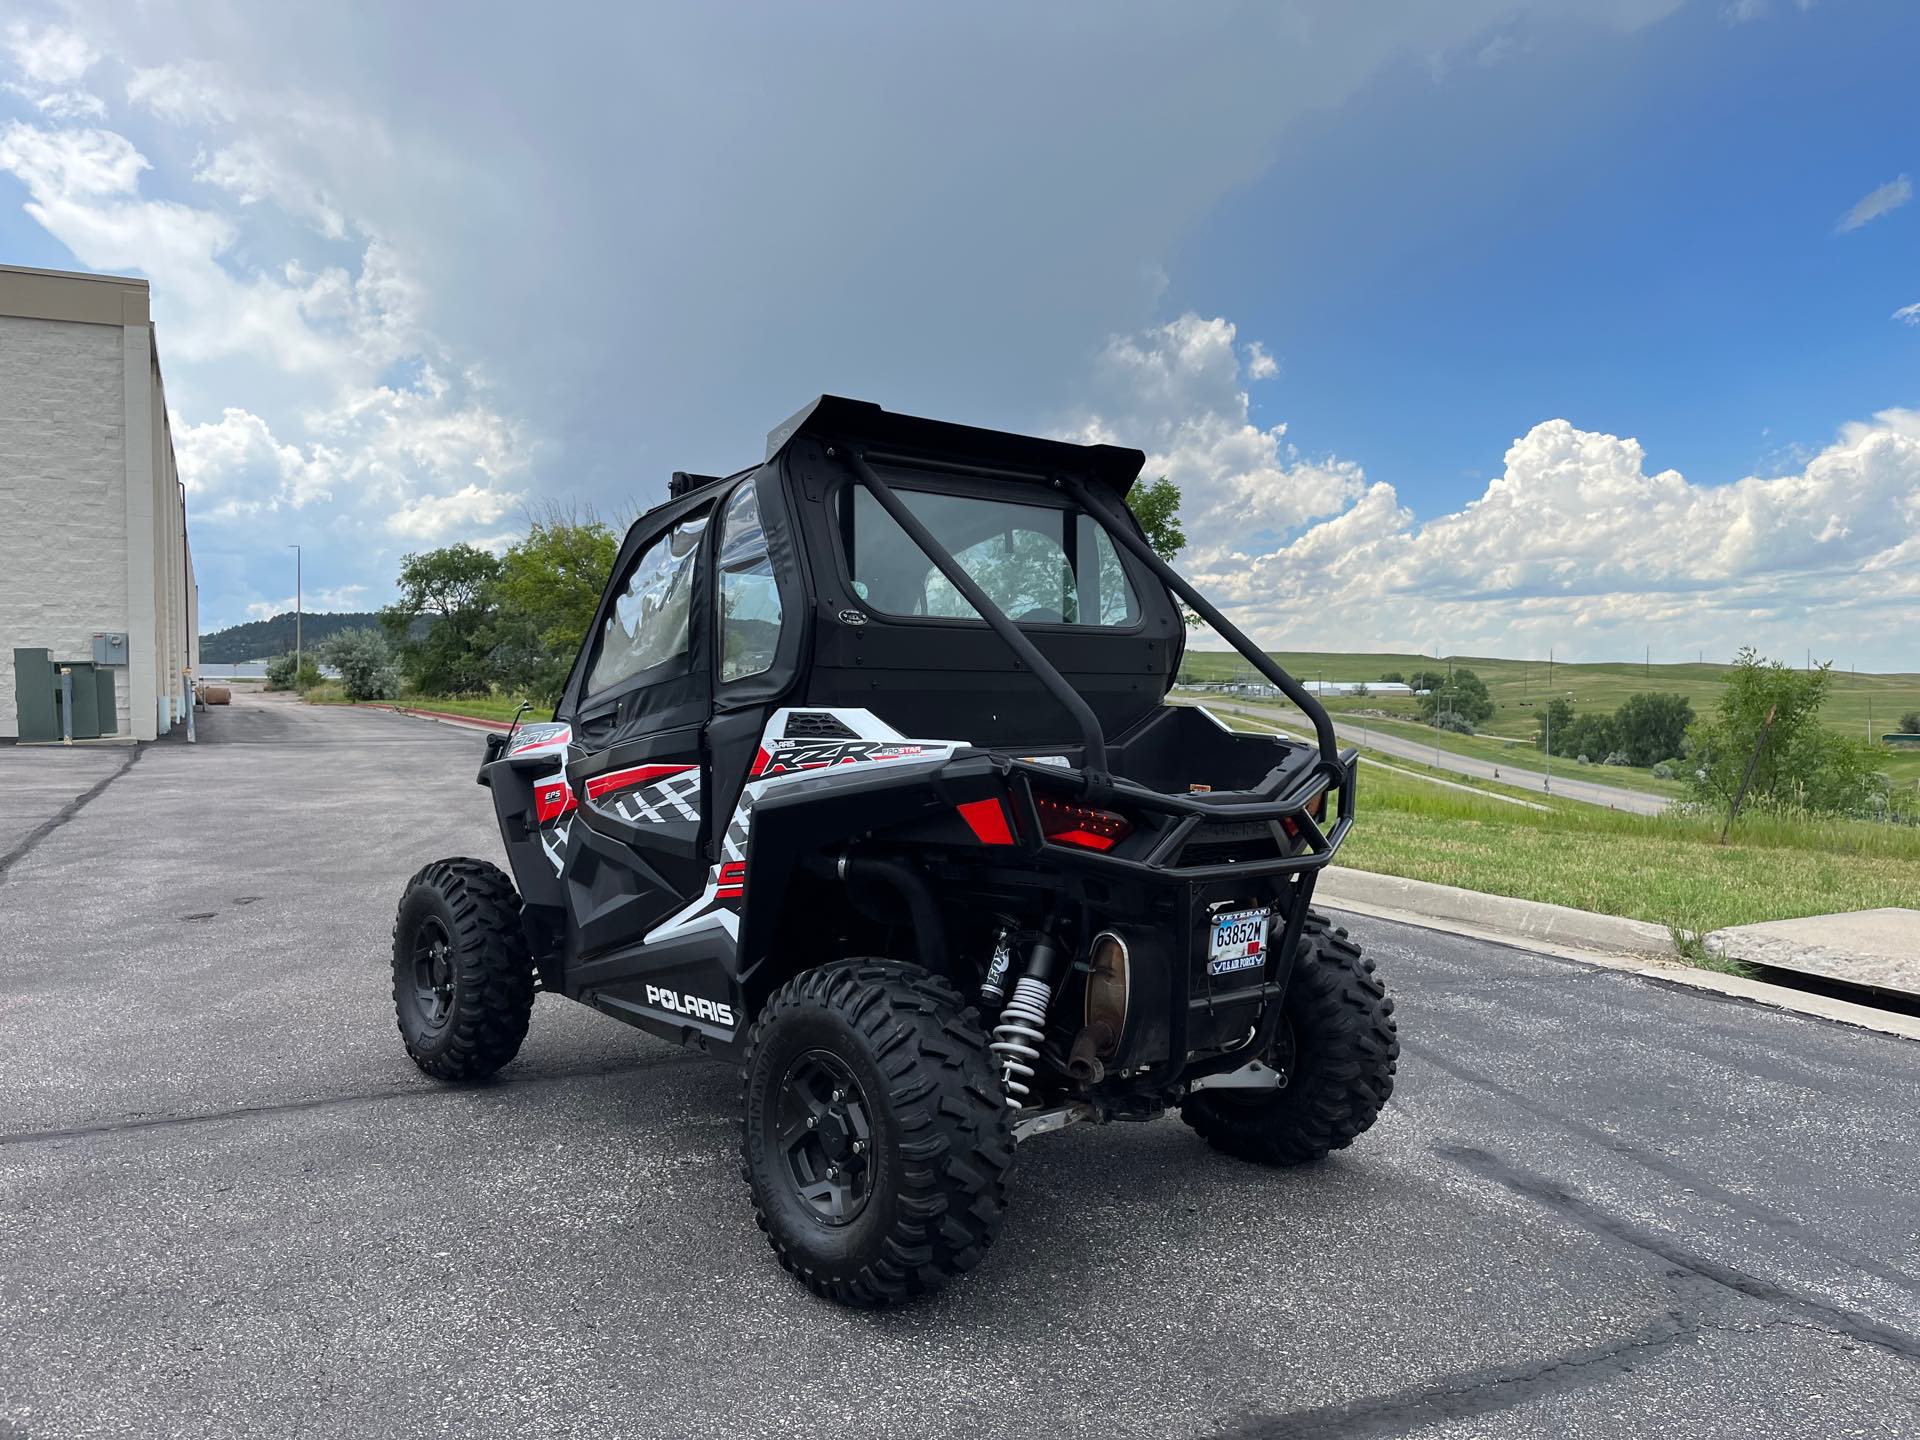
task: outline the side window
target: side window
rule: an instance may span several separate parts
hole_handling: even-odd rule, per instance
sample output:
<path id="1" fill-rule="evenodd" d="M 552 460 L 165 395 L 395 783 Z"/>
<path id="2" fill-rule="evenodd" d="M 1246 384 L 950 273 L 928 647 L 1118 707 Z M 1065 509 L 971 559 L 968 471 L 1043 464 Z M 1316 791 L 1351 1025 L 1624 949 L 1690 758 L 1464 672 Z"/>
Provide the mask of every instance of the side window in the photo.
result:
<path id="1" fill-rule="evenodd" d="M 770 668 L 774 662 L 782 617 L 782 607 L 760 517 L 756 484 L 751 478 L 737 488 L 724 508 L 720 534 L 718 599 L 720 615 L 720 680 L 726 682 L 758 674 Z"/>
<path id="2" fill-rule="evenodd" d="M 596 695 L 634 676 L 687 655 L 691 596 L 700 541 L 708 521 L 705 514 L 683 520 L 649 546 L 635 563 L 596 644 L 585 690 Z"/>

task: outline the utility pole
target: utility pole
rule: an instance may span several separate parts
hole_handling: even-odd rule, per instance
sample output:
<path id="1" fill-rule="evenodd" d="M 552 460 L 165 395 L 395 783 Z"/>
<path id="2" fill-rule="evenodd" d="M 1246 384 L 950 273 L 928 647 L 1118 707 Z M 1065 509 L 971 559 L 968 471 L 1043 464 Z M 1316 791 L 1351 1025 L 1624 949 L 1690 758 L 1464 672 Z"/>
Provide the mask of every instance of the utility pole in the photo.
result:
<path id="1" fill-rule="evenodd" d="M 1646 651 L 1645 674 L 1646 678 L 1650 681 L 1650 644 L 1648 644 Z"/>
<path id="2" fill-rule="evenodd" d="M 288 546 L 296 551 L 296 659 L 295 680 L 296 688 L 299 683 L 298 678 L 302 665 L 302 595 L 303 591 L 302 576 L 302 547 L 297 544 Z"/>

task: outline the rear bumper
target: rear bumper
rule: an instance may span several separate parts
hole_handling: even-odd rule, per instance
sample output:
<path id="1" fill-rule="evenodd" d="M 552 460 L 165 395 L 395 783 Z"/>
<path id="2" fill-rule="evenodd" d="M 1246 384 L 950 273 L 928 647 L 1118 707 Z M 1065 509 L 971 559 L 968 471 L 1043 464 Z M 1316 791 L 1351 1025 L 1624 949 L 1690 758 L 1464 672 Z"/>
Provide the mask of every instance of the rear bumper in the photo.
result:
<path id="1" fill-rule="evenodd" d="M 1331 763 L 1310 745 L 1289 745 L 1283 758 L 1253 790 L 1168 794 L 1120 779 L 1098 803 L 1125 815 L 1135 826 L 1132 834 L 1108 851 L 1046 839 L 1035 794 L 1073 794 L 1081 779 L 1076 770 L 1001 755 L 974 755 L 951 761 L 942 772 L 943 787 L 955 792 L 997 793 L 1010 810 L 1009 842 L 1031 861 L 1073 872 L 1149 884 L 1179 883 L 1198 884 L 1307 874 L 1328 865 L 1344 841 L 1354 820 L 1358 758 L 1355 750 L 1344 751 Z M 1222 855 L 1223 848 L 1238 850 L 1230 858 Z"/>

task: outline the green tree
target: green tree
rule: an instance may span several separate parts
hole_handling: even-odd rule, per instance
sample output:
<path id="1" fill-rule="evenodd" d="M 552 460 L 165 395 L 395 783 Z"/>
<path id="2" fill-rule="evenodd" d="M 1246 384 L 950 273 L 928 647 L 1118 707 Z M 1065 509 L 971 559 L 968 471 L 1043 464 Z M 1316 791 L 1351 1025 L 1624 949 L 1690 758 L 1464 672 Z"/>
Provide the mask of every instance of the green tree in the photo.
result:
<path id="1" fill-rule="evenodd" d="M 1614 717 L 1601 711 L 1573 715 L 1563 729 L 1557 724 L 1554 735 L 1554 754 L 1573 757 L 1585 756 L 1598 763 L 1621 746 Z"/>
<path id="2" fill-rule="evenodd" d="M 1387 672 L 1380 676 L 1380 683 L 1387 684 L 1403 684 L 1407 683 L 1404 675 L 1398 670 Z"/>
<path id="3" fill-rule="evenodd" d="M 1125 499 L 1140 524 L 1150 546 L 1161 559 L 1170 563 L 1185 546 L 1186 536 L 1178 513 L 1182 496 L 1178 486 L 1163 475 L 1150 482 L 1137 479 Z"/>
<path id="4" fill-rule="evenodd" d="M 337 632 L 321 645 L 322 657 L 339 672 L 347 698 L 356 702 L 394 698 L 400 693 L 401 679 L 386 637 L 378 629 L 356 628 Z"/>
<path id="5" fill-rule="evenodd" d="M 1414 692 L 1430 692 L 1444 685 L 1447 677 L 1444 672 L 1421 669 L 1411 672 L 1405 681 Z"/>
<path id="6" fill-rule="evenodd" d="M 1457 668 L 1450 674 L 1433 677 L 1437 680 L 1419 700 L 1420 715 L 1431 724 L 1439 716 L 1456 717 L 1474 725 L 1482 723 L 1494 713 L 1495 706 L 1484 682 L 1471 669 Z"/>
<path id="7" fill-rule="evenodd" d="M 534 518 L 528 535 L 503 553 L 496 590 L 498 613 L 495 623 L 502 677 L 506 684 L 549 706 L 557 701 L 594 616 L 618 554 L 619 536 L 590 510 L 572 511 L 554 505 Z"/>
<path id="8" fill-rule="evenodd" d="M 1559 755 L 1567 753 L 1564 747 L 1565 736 L 1575 717 L 1572 701 L 1562 697 L 1556 697 L 1549 700 L 1536 716 L 1537 726 L 1536 746 L 1547 751 L 1551 740 L 1550 754 Z"/>
<path id="9" fill-rule="evenodd" d="M 1899 732 L 1909 734 L 1920 734 L 1920 710 L 1904 712 L 1899 721 Z"/>
<path id="10" fill-rule="evenodd" d="M 1691 702 L 1682 695 L 1666 693 L 1638 693 L 1628 697 L 1615 713 L 1613 726 L 1615 746 L 1627 754 L 1633 765 L 1647 767 L 1677 754 L 1695 717 Z"/>
<path id="11" fill-rule="evenodd" d="M 1696 724 L 1689 733 L 1697 770 L 1695 798 L 1719 806 L 1730 806 L 1750 762 L 1754 765 L 1746 802 L 1799 808 L 1822 813 L 1866 812 L 1879 786 L 1874 774 L 1878 754 L 1867 743 L 1821 727 L 1818 715 L 1833 683 L 1829 664 L 1807 672 L 1762 659 L 1751 647 L 1741 650 L 1726 678 L 1712 720 Z M 1751 760 L 1764 729 L 1765 737 L 1756 761 Z"/>
<path id="12" fill-rule="evenodd" d="M 399 598 L 380 613 L 383 625 L 396 646 L 409 684 L 416 691 L 429 694 L 465 695 L 487 693 L 500 677 L 497 655 L 496 609 L 501 560 L 464 542 L 432 551 L 403 556 L 398 582 Z M 424 632 L 415 638 L 416 620 L 426 620 Z"/>

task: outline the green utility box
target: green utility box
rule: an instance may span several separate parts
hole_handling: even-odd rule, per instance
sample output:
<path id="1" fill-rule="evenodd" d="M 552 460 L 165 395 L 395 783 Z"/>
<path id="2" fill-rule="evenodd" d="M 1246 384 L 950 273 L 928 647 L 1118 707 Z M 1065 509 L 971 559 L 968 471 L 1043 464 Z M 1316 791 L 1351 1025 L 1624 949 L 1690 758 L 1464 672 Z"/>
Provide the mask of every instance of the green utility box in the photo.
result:
<path id="1" fill-rule="evenodd" d="M 15 699 L 19 741 L 59 741 L 62 737 L 57 698 L 57 675 L 46 648 L 16 648 L 14 652 Z"/>
<path id="2" fill-rule="evenodd" d="M 61 667 L 71 671 L 71 694 L 73 710 L 70 727 L 63 727 L 63 733 L 70 728 L 71 737 L 76 740 L 99 738 L 100 732 L 98 708 L 98 693 L 94 667 L 91 662 L 73 662 Z M 63 703 L 68 693 L 67 686 L 61 682 L 65 677 L 56 677 L 56 695 Z"/>
<path id="3" fill-rule="evenodd" d="M 113 668 L 96 664 L 94 668 L 94 678 L 97 700 L 97 714 L 100 736 L 110 736 L 117 734 L 117 710 L 116 691 Z"/>
<path id="4" fill-rule="evenodd" d="M 56 742 L 65 738 L 61 712 L 64 691 L 60 669 L 71 669 L 72 716 L 71 735 L 76 741 L 117 734 L 117 697 L 113 669 L 90 662 L 55 663 L 46 649 L 15 648 L 14 652 L 15 672 L 15 700 L 19 740 L 26 742 Z"/>

